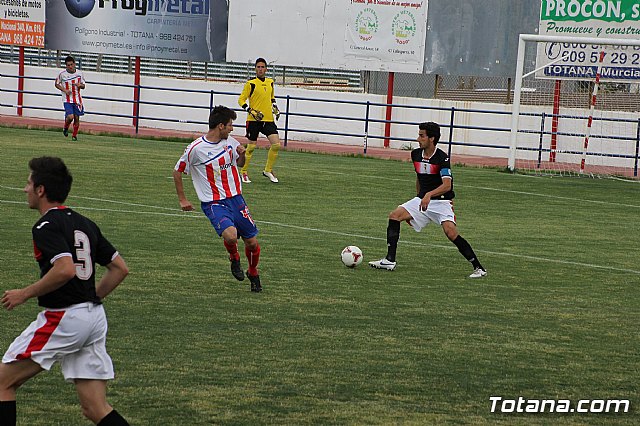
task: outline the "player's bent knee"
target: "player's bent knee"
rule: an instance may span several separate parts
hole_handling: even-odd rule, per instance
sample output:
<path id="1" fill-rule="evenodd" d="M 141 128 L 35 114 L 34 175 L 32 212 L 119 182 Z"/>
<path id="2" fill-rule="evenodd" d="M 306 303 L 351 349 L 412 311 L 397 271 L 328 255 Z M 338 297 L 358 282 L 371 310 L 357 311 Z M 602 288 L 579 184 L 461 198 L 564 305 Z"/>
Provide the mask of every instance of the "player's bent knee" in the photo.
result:
<path id="1" fill-rule="evenodd" d="M 256 237 L 251 237 L 253 238 L 244 239 L 245 245 L 248 249 L 252 251 L 256 249 L 258 246 L 258 241 Z"/>
<path id="2" fill-rule="evenodd" d="M 15 394 L 16 390 L 31 378 L 39 373 L 42 369 L 39 365 L 30 360 L 24 360 L 6 364 L 0 364 L 0 400 L 9 399 L 8 397 Z"/>
<path id="3" fill-rule="evenodd" d="M 453 241 L 457 238 L 459 234 L 455 225 L 453 222 L 448 222 L 448 221 L 442 223 L 443 230 L 445 234 L 449 240 Z"/>
<path id="4" fill-rule="evenodd" d="M 389 213 L 388 218 L 392 220 L 401 221 L 405 221 L 408 217 L 409 219 L 411 218 L 406 211 L 398 209 L 395 210 Z"/>
<path id="5" fill-rule="evenodd" d="M 238 240 L 237 237 L 227 237 L 223 236 L 224 242 L 225 244 L 229 245 L 233 245 L 237 244 Z"/>
<path id="6" fill-rule="evenodd" d="M 5 378 L 0 378 L 0 400 L 3 400 L 3 395 L 7 392 L 11 392 L 15 393 L 22 383 L 16 381 L 16 380 Z"/>
<path id="7" fill-rule="evenodd" d="M 237 229 L 233 226 L 229 226 L 224 229 L 220 235 L 223 239 L 226 245 L 227 244 L 231 244 L 229 245 L 237 244 L 238 238 Z"/>
<path id="8" fill-rule="evenodd" d="M 246 148 L 247 153 L 251 154 L 256 148 L 256 143 L 249 143 Z"/>
<path id="9" fill-rule="evenodd" d="M 395 220 L 400 222 L 413 219 L 412 215 L 409 212 L 409 211 L 402 206 L 399 206 L 389 214 L 389 219 Z"/>
<path id="10" fill-rule="evenodd" d="M 0 400 L 4 399 L 2 398 L 3 394 L 8 391 L 15 392 L 15 391 L 19 385 L 13 380 L 5 374 L 3 374 L 0 370 Z"/>

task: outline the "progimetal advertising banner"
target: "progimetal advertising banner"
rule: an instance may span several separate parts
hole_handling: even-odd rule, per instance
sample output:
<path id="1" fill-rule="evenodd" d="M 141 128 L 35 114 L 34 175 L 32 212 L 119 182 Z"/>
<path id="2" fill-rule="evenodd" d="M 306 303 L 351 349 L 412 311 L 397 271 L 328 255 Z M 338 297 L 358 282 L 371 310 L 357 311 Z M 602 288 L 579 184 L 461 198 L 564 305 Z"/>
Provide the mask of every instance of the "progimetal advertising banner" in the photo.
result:
<path id="1" fill-rule="evenodd" d="M 394 71 L 394 65 L 399 63 L 415 65 L 414 69 L 408 72 L 421 73 L 424 67 L 425 36 L 428 4 L 427 0 L 400 1 L 386 0 L 350 0 L 347 10 L 347 18 L 344 51 L 345 55 L 370 60 L 372 65 L 366 69 Z"/>
<path id="2" fill-rule="evenodd" d="M 542 0 L 539 28 L 539 35 L 548 35 L 574 37 L 629 39 L 636 40 L 640 38 L 640 2 L 636 0 Z M 550 43 L 538 47 L 537 68 L 554 61 L 552 65 L 545 67 L 535 75 L 541 78 L 594 80 L 600 60 L 600 53 L 605 52 L 601 65 L 601 77 L 603 81 L 629 82 L 640 81 L 640 46 L 612 46 L 575 43 Z"/>
<path id="3" fill-rule="evenodd" d="M 47 0 L 46 5 L 47 30 L 45 36 L 45 48 L 59 50 L 85 51 L 119 55 L 207 61 L 221 60 L 219 56 L 213 53 L 211 36 L 210 3 L 220 4 L 215 0 Z M 225 6 L 225 10 L 219 11 L 226 18 L 226 2 L 222 2 Z M 221 42 L 226 45 L 226 28 Z"/>

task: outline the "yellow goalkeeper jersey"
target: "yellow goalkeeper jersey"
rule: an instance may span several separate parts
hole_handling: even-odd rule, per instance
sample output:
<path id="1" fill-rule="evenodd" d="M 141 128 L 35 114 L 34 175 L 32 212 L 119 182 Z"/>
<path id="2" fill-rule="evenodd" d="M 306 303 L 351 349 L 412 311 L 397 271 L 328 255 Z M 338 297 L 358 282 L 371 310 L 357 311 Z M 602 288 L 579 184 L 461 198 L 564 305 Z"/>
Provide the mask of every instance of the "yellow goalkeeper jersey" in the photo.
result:
<path id="1" fill-rule="evenodd" d="M 238 99 L 238 104 L 244 109 L 248 99 L 251 108 L 262 112 L 264 116 L 262 121 L 267 122 L 274 122 L 274 117 L 272 111 L 272 105 L 275 101 L 274 86 L 274 81 L 270 78 L 265 78 L 264 81 L 256 77 L 247 81 Z M 256 121 L 251 114 L 247 114 L 247 121 Z"/>

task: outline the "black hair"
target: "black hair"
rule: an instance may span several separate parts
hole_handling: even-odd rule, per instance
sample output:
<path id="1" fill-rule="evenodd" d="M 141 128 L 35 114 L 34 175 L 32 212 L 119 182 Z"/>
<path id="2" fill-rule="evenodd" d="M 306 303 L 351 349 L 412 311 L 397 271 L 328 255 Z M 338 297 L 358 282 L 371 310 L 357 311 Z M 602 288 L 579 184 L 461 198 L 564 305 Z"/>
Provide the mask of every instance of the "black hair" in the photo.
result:
<path id="1" fill-rule="evenodd" d="M 50 202 L 56 202 L 63 203 L 66 199 L 70 191 L 73 179 L 63 160 L 57 157 L 52 157 L 45 156 L 34 158 L 29 161 L 29 167 L 31 171 L 31 178 L 34 188 L 44 185 L 46 197 Z"/>
<path id="2" fill-rule="evenodd" d="M 213 108 L 210 113 L 209 120 L 209 129 L 215 129 L 220 123 L 225 125 L 231 120 L 236 120 L 237 116 L 236 112 L 227 107 L 222 105 L 218 105 Z"/>
<path id="3" fill-rule="evenodd" d="M 70 61 L 75 63 L 75 58 L 70 55 L 68 55 L 65 59 L 65 64 Z"/>
<path id="4" fill-rule="evenodd" d="M 441 136 L 440 127 L 437 123 L 433 122 L 424 122 L 419 124 L 419 129 L 425 131 L 427 136 L 430 137 L 434 137 L 434 144 L 437 144 Z"/>
<path id="5" fill-rule="evenodd" d="M 261 62 L 265 64 L 265 67 L 267 67 L 267 62 L 264 58 L 260 57 L 261 58 L 257 58 L 255 62 L 255 66 L 256 66 Z"/>

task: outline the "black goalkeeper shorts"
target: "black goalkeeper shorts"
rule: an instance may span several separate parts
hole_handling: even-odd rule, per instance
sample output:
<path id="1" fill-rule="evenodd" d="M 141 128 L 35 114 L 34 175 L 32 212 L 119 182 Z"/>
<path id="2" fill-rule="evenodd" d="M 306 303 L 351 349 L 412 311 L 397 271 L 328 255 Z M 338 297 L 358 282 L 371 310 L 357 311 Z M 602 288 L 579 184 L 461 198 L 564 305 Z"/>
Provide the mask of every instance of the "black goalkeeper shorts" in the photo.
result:
<path id="1" fill-rule="evenodd" d="M 277 127 L 274 122 L 254 121 L 246 121 L 246 137 L 251 141 L 257 141 L 260 132 L 261 133 L 268 137 L 270 135 L 278 133 Z"/>

